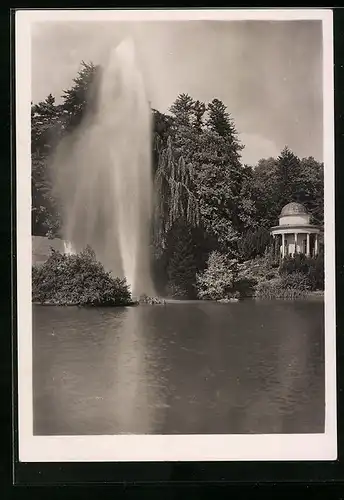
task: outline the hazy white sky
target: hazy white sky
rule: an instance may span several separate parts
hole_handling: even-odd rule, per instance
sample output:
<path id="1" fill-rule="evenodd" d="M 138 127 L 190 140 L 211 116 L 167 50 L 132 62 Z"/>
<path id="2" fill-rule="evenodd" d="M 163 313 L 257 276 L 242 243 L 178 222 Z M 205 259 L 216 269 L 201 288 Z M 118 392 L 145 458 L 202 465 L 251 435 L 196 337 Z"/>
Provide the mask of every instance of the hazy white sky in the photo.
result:
<path id="1" fill-rule="evenodd" d="M 163 112 L 167 110 L 180 92 L 188 93 L 194 98 L 207 102 L 217 97 L 225 103 L 235 122 L 245 148 L 243 152 L 243 161 L 253 164 L 263 157 L 276 156 L 286 144 L 299 156 L 312 156 L 321 161 L 323 155 L 322 68 L 322 40 L 321 23 L 317 21 L 252 22 L 219 22 L 203 21 L 126 23 L 109 21 L 105 22 L 41 23 L 34 26 L 32 36 L 32 100 L 36 102 L 43 99 L 51 92 L 58 100 L 63 90 L 69 87 L 79 68 L 81 60 L 102 63 L 108 50 L 119 43 L 124 36 L 131 34 L 136 41 L 139 60 L 145 79 L 148 95 L 153 107 Z"/>

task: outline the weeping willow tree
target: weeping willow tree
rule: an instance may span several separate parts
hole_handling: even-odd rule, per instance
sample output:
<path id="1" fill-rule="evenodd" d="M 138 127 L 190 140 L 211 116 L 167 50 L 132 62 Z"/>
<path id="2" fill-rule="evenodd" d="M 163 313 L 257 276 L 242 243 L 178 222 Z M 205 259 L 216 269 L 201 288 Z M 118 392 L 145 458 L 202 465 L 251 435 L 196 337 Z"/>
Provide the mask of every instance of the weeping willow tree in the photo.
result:
<path id="1" fill-rule="evenodd" d="M 155 195 L 154 230 L 154 244 L 158 254 L 162 252 L 166 247 L 166 238 L 174 223 L 182 219 L 185 220 L 189 227 L 197 227 L 200 221 L 200 217 L 198 201 L 192 191 L 194 180 L 194 174 L 192 164 L 186 164 L 182 155 L 177 161 L 173 153 L 171 138 L 169 136 L 166 148 L 160 150 L 158 164 L 155 176 Z"/>

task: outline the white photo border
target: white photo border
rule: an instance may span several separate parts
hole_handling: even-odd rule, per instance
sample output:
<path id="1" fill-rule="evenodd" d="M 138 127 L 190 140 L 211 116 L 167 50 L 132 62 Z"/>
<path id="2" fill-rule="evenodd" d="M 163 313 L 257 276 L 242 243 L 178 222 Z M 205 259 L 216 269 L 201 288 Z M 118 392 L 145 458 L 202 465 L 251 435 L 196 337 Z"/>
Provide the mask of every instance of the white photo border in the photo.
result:
<path id="1" fill-rule="evenodd" d="M 337 459 L 336 381 L 335 234 L 334 147 L 334 92 L 333 69 L 333 13 L 331 9 L 293 9 L 164 10 L 17 10 L 15 22 L 16 62 L 16 185 L 17 207 L 17 326 L 18 378 L 18 408 L 19 462 L 87 462 L 214 461 L 299 461 L 332 460 Z M 323 26 L 323 88 L 324 150 L 325 265 L 325 432 L 321 434 L 217 435 L 147 435 L 59 436 L 46 437 L 33 435 L 32 360 L 32 318 L 31 285 L 32 246 L 31 235 L 31 82 L 31 25 L 38 22 L 59 21 L 168 21 L 172 22 L 184 20 L 265 21 L 320 20 Z"/>

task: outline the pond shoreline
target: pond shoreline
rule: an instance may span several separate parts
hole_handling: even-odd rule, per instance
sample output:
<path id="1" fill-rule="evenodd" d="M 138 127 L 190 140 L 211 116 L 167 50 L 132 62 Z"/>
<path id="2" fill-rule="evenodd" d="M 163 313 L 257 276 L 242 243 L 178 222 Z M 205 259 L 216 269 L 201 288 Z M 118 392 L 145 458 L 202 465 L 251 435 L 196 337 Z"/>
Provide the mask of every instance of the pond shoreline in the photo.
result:
<path id="1" fill-rule="evenodd" d="M 97 308 L 112 308 L 131 307 L 139 305 L 139 303 L 137 302 L 133 302 L 125 304 L 119 304 L 115 305 L 113 304 L 109 305 L 103 304 L 83 304 L 71 303 L 61 304 L 53 302 L 42 302 L 32 301 L 32 305 L 39 306 L 61 307 L 70 307 Z"/>
<path id="2" fill-rule="evenodd" d="M 32 302 L 32 305 L 39 306 L 62 307 L 94 308 L 118 308 L 140 306 L 152 306 L 156 305 L 160 306 L 164 305 L 180 303 L 209 303 L 207 302 L 222 304 L 226 304 L 239 303 L 245 301 L 252 300 L 256 301 L 261 300 L 276 300 L 281 301 L 304 300 L 316 298 L 324 298 L 324 291 L 322 290 L 309 292 L 303 296 L 292 298 L 261 298 L 253 296 L 251 297 L 246 297 L 235 300 L 223 301 L 225 300 L 212 301 L 196 299 L 168 299 L 170 298 L 162 299 L 164 302 L 145 302 L 141 303 L 138 301 L 134 301 L 127 304 L 109 305 L 103 305 L 99 304 L 95 305 L 87 304 L 89 305 L 77 304 L 73 303 L 67 304 L 61 304 L 50 302 Z"/>

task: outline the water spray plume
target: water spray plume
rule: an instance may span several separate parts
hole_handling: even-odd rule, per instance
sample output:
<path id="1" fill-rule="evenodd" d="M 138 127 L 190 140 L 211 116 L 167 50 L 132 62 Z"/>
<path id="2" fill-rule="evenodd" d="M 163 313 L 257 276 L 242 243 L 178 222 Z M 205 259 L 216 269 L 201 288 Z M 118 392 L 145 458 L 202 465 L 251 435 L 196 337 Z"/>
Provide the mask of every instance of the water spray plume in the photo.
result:
<path id="1" fill-rule="evenodd" d="M 65 239 L 70 243 L 69 250 L 79 251 L 90 245 L 106 268 L 112 271 L 113 275 L 126 278 L 134 296 L 143 293 L 154 294 L 150 270 L 150 257 L 149 252 L 152 205 L 151 132 L 151 111 L 145 92 L 144 82 L 136 62 L 134 41 L 126 38 L 120 45 L 111 51 L 107 65 L 102 69 L 99 81 L 97 108 L 95 113 L 89 116 L 72 136 L 62 141 L 53 166 L 55 177 L 55 192 L 61 203 L 62 208 Z"/>

